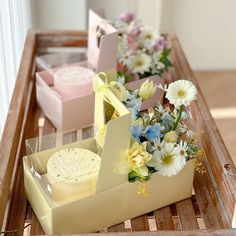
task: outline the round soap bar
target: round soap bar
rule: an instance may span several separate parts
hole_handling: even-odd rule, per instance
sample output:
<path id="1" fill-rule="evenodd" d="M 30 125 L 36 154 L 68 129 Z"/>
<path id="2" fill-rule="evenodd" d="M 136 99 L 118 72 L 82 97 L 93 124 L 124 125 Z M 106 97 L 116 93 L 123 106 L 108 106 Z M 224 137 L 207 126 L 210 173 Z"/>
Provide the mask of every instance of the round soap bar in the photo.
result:
<path id="1" fill-rule="evenodd" d="M 72 148 L 66 148 L 68 149 L 63 149 L 53 154 L 48 161 L 47 166 L 47 178 L 51 185 L 51 189 L 54 201 L 60 201 L 68 199 L 75 196 L 80 197 L 84 197 L 90 195 L 94 193 L 96 189 L 96 184 L 100 167 L 101 159 L 98 155 L 86 149 Z"/>
<path id="2" fill-rule="evenodd" d="M 86 95 L 88 95 L 92 93 L 92 86 L 93 78 L 96 74 L 91 70 L 83 67 L 75 66 L 66 66 L 68 67 L 63 67 L 55 72 L 53 75 L 54 79 L 54 87 L 56 91 L 60 93 L 60 95 L 64 98 L 69 98 L 80 97 Z"/>

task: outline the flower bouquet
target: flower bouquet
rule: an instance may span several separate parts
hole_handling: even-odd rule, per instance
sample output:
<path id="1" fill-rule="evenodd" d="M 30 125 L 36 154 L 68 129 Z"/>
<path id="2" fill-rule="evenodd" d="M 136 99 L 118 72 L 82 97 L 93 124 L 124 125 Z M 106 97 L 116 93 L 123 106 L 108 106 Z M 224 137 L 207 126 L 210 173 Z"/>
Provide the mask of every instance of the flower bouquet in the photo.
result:
<path id="1" fill-rule="evenodd" d="M 134 14 L 130 13 L 124 13 L 119 17 L 112 22 L 113 26 L 117 29 L 118 33 L 118 63 L 117 68 L 119 76 L 124 76 L 127 89 L 138 89 L 141 85 L 146 79 L 150 79 L 156 84 L 164 83 L 163 79 L 160 76 L 172 65 L 169 56 L 171 49 L 170 43 L 167 39 L 166 35 L 161 35 L 153 28 L 149 26 L 145 25 L 140 22 L 136 20 Z M 148 101 L 143 104 L 142 109 L 143 110 L 154 106 L 156 101 L 160 98 L 160 91 L 156 91 L 155 95 Z"/>
<path id="2" fill-rule="evenodd" d="M 126 155 L 120 163 L 116 166 L 116 171 L 121 174 L 127 174 L 130 182 L 140 181 L 143 182 L 149 180 L 155 172 L 162 176 L 167 176 L 169 177 L 177 175 L 185 166 L 188 161 L 201 156 L 202 152 L 197 145 L 195 132 L 190 129 L 186 126 L 184 121 L 191 117 L 188 113 L 184 111 L 185 107 L 189 105 L 192 101 L 196 99 L 196 95 L 197 91 L 192 82 L 185 80 L 180 80 L 172 83 L 167 87 L 160 86 L 163 91 L 163 95 L 168 101 L 168 103 L 163 105 L 160 104 L 155 107 L 153 113 L 140 112 L 141 103 L 152 95 L 157 87 L 150 81 L 146 81 L 139 90 L 133 91 L 128 91 L 127 100 L 123 102 L 130 111 L 132 115 L 132 123 L 131 127 L 132 139 L 131 149 L 127 151 Z M 204 172 L 200 162 L 196 165 L 199 171 Z M 151 87 L 153 89 L 147 89 Z"/>
<path id="3" fill-rule="evenodd" d="M 149 26 L 145 25 L 140 22 L 136 20 L 134 14 L 130 13 L 124 13 L 118 18 L 113 21 L 113 26 L 117 29 L 119 34 L 118 41 L 118 71 L 120 74 L 124 74 L 127 82 L 132 80 L 141 79 L 153 75 L 157 75 L 161 76 L 163 72 L 167 70 L 171 63 L 168 57 L 170 53 L 171 49 L 170 43 L 167 39 L 166 35 L 162 35 L 158 34 L 157 30 Z"/>

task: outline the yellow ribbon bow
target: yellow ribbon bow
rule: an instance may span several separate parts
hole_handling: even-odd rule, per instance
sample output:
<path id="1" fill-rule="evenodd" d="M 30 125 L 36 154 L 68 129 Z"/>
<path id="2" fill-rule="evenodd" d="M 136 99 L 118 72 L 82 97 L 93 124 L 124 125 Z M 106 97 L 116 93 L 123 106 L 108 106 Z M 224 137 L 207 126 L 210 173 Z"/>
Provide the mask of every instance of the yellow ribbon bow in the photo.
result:
<path id="1" fill-rule="evenodd" d="M 120 83 L 116 81 L 112 81 L 109 83 L 108 83 L 106 74 L 102 72 L 95 77 L 93 84 L 93 88 L 94 92 L 100 92 L 104 94 L 106 94 L 109 88 L 114 94 L 115 94 L 120 101 L 126 101 L 127 99 L 127 92 L 125 87 Z M 99 81 L 100 76 L 103 76 L 104 78 L 104 84 L 101 84 Z"/>

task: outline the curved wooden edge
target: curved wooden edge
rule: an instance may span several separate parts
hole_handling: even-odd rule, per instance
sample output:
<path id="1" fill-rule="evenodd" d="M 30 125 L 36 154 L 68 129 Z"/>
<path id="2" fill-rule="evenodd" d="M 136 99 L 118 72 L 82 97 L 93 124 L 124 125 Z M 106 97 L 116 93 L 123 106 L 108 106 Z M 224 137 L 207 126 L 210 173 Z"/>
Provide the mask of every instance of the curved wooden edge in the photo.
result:
<path id="1" fill-rule="evenodd" d="M 228 226 L 230 227 L 233 220 L 235 218 L 234 211 L 236 200 L 236 176 L 230 173 L 236 173 L 236 169 L 228 151 L 221 136 L 213 118 L 210 113 L 207 105 L 198 83 L 189 65 L 178 40 L 175 33 L 171 32 L 169 36 L 176 54 L 177 62 L 176 60 L 177 66 L 183 76 L 184 77 L 179 79 L 187 79 L 193 82 L 196 86 L 198 90 L 198 98 L 193 104 L 189 110 L 190 110 L 193 117 L 194 123 L 193 125 L 197 127 L 198 130 L 203 130 L 204 132 L 201 137 L 201 144 L 204 150 L 206 157 L 206 163 L 209 174 L 211 177 L 212 183 L 215 188 L 215 191 L 221 201 L 222 206 L 223 204 L 222 214 L 224 214 L 224 217 L 228 218 Z M 226 163 L 230 167 L 230 171 L 227 171 L 225 167 Z"/>
<path id="2" fill-rule="evenodd" d="M 209 236 L 207 235 L 216 236 L 235 236 L 236 234 L 236 230 L 234 229 L 228 229 L 224 230 L 200 230 L 180 231 L 165 231 L 149 232 L 145 231 L 141 232 L 126 232 L 106 233 L 99 233 L 79 234 L 75 234 L 72 236 L 98 236 L 96 235 L 103 236 L 148 236 Z M 63 236 L 70 236 L 65 234 L 64 234 Z"/>
<path id="3" fill-rule="evenodd" d="M 37 43 L 37 49 L 38 51 L 42 50 L 41 51 L 45 50 L 45 48 L 50 47 L 87 47 L 87 38 L 88 36 L 87 32 L 83 31 L 63 30 L 49 30 L 35 29 L 34 31 L 36 35 Z"/>
<path id="4" fill-rule="evenodd" d="M 69 36 L 82 36 L 87 37 L 88 33 L 87 31 L 71 30 L 51 30 L 36 28 L 37 29 L 32 29 L 30 30 L 35 32 L 34 33 L 38 36 L 49 36 L 56 35 L 60 37 L 61 35 L 62 37 Z"/>
<path id="5" fill-rule="evenodd" d="M 10 105 L 0 145 L 0 228 L 2 228 L 3 221 L 7 204 L 9 197 L 10 189 L 10 185 L 12 178 L 13 171 L 22 129 L 23 120 L 26 108 L 27 99 L 32 70 L 33 65 L 34 61 L 36 40 L 36 36 L 34 31 L 30 30 L 27 35 L 23 51 L 21 63 L 18 72 L 17 78 Z"/>

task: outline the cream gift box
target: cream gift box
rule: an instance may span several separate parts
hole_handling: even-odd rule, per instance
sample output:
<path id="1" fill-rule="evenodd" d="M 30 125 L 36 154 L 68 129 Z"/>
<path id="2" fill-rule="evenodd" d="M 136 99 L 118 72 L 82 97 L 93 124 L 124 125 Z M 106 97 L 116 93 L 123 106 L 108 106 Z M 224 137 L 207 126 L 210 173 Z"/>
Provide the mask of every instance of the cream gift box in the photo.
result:
<path id="1" fill-rule="evenodd" d="M 125 106 L 121 103 L 110 89 L 106 89 L 105 93 L 96 93 L 95 106 L 95 117 L 94 122 L 96 133 L 93 138 L 51 149 L 24 157 L 24 179 L 26 194 L 38 219 L 42 226 L 46 234 L 77 233 L 95 232 L 124 221 L 184 199 L 190 197 L 192 193 L 192 189 L 194 170 L 194 165 L 193 161 L 189 161 L 183 170 L 173 177 L 165 177 L 161 176 L 157 173 L 153 174 L 151 179 L 146 182 L 150 195 L 144 196 L 138 194 L 139 182 L 129 183 L 126 175 L 120 175 L 114 172 L 114 169 L 130 146 L 130 135 L 131 115 Z M 66 148 L 80 148 L 89 150 L 101 157 L 101 164 L 98 174 L 97 181 L 95 186 L 91 185 L 92 190 L 90 194 L 80 191 L 80 187 L 77 186 L 75 192 L 62 201 L 58 202 L 53 197 L 54 184 L 50 184 L 46 177 L 47 173 L 47 164 L 51 156 L 56 152 Z M 116 79 L 116 75 L 115 71 L 107 71 L 108 82 Z M 111 115 L 115 110 L 119 115 L 112 119 Z M 104 81 L 100 78 L 99 82 L 101 86 L 105 85 Z M 106 133 L 102 132 L 106 125 Z M 55 184 L 62 186 L 61 182 Z"/>
<path id="2" fill-rule="evenodd" d="M 36 72 L 36 91 L 38 103 L 44 113 L 58 130 L 63 132 L 86 127 L 92 124 L 94 119 L 94 94 L 91 89 L 92 81 L 92 75 L 90 75 L 91 84 L 83 87 L 80 91 L 85 93 L 81 96 L 78 92 L 78 96 L 74 96 L 76 93 L 75 89 L 66 87 L 61 83 L 54 83 L 56 73 L 61 69 L 66 70 L 72 65 L 61 67 L 44 71 Z M 116 67 L 116 59 L 117 31 L 105 20 L 92 11 L 89 11 L 89 27 L 88 50 L 88 59 L 72 66 L 78 66 L 85 67 L 96 72 L 111 69 Z M 57 93 L 61 91 L 61 94 Z"/>

